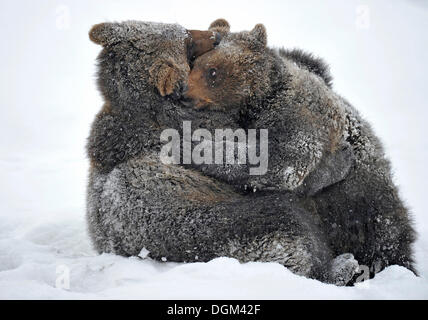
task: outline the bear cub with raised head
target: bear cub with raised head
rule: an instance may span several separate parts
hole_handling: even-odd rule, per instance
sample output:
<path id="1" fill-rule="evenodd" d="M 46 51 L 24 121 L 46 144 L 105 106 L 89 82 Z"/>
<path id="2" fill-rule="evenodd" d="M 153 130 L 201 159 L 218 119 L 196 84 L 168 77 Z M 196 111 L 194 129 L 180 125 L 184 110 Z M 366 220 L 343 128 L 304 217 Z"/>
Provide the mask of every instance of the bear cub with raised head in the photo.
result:
<path id="1" fill-rule="evenodd" d="M 333 91 L 327 65 L 321 60 L 298 50 L 278 50 L 267 47 L 267 37 L 264 25 L 256 25 L 252 31 L 231 33 L 227 22 L 221 19 L 211 25 L 210 29 L 223 35 L 220 44 L 214 49 L 197 58 L 189 76 L 188 89 L 185 93 L 186 104 L 202 112 L 219 112 L 235 118 L 244 128 L 269 129 L 269 165 L 266 175 L 250 175 L 247 166 L 203 166 L 204 173 L 217 179 L 242 188 L 250 186 L 250 190 L 286 191 L 298 195 L 302 205 L 320 221 L 321 229 L 328 239 L 328 244 L 335 256 L 347 252 L 354 254 L 360 265 L 367 265 L 373 274 L 392 264 L 397 264 L 415 271 L 412 256 L 412 245 L 415 239 L 415 234 L 408 211 L 399 196 L 397 188 L 393 183 L 390 164 L 384 153 L 382 145 L 370 126 L 348 102 Z"/>

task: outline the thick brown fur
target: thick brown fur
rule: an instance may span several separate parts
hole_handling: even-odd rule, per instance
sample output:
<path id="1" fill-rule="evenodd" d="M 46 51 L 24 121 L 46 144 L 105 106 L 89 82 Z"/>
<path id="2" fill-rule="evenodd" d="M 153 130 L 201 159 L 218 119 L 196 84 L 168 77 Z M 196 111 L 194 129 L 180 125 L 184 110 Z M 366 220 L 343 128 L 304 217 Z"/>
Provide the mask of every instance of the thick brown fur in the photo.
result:
<path id="1" fill-rule="evenodd" d="M 176 164 L 166 164 L 159 159 L 159 152 L 163 145 L 160 137 L 164 129 L 180 129 L 184 120 L 190 120 L 195 128 L 217 128 L 221 125 L 235 127 L 239 115 L 209 110 L 199 111 L 186 107 L 174 98 L 186 84 L 190 63 L 194 54 L 204 52 L 217 42 L 216 36 L 205 38 L 209 46 L 197 42 L 189 48 L 189 31 L 178 25 L 133 21 L 97 25 L 90 33 L 90 38 L 103 47 L 98 59 L 98 85 L 106 103 L 93 122 L 87 146 L 88 156 L 91 162 L 87 198 L 87 216 L 90 235 L 97 251 L 136 256 L 144 247 L 152 258 L 178 262 L 205 261 L 222 256 L 232 257 L 244 261 L 276 261 L 298 274 L 343 286 L 352 277 L 356 261 L 346 256 L 336 259 L 327 245 L 326 238 L 312 214 L 304 209 L 292 193 L 248 194 L 232 185 L 216 179 L 196 169 Z M 219 20 L 213 27 L 226 34 L 227 26 Z M 205 37 L 215 30 L 193 34 L 194 38 Z M 238 104 L 244 96 L 239 94 L 234 98 Z M 257 27 L 254 34 L 260 34 L 264 28 Z M 243 80 L 237 72 L 236 84 Z M 339 262 L 346 270 L 335 268 Z M 254 46 L 264 47 L 262 41 Z"/>
<path id="2" fill-rule="evenodd" d="M 196 59 L 189 77 L 188 90 L 185 94 L 187 104 L 202 112 L 214 111 L 231 115 L 240 114 L 239 123 L 246 129 L 269 129 L 269 167 L 266 175 L 250 175 L 247 166 L 198 166 L 206 173 L 235 185 L 265 192 L 280 191 L 289 191 L 301 197 L 308 209 L 320 218 L 325 233 L 335 254 L 352 253 L 360 264 L 367 265 L 373 273 L 393 264 L 397 264 L 415 271 L 412 253 L 412 245 L 416 237 L 410 214 L 399 196 L 398 189 L 393 180 L 389 161 L 384 153 L 382 144 L 374 133 L 371 127 L 347 101 L 333 91 L 327 65 L 321 60 L 300 50 L 282 50 L 272 49 L 267 46 L 267 34 L 263 25 L 256 25 L 251 31 L 229 32 L 229 23 L 214 23 L 214 28 L 223 28 L 223 39 L 217 47 Z"/>

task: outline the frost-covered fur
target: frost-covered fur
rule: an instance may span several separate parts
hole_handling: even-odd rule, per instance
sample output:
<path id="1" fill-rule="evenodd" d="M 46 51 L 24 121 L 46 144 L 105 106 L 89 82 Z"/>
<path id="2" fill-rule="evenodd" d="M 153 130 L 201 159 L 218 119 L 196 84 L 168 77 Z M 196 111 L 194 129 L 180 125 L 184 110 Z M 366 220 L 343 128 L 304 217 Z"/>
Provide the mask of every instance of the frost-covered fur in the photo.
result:
<path id="1" fill-rule="evenodd" d="M 188 63 L 188 33 L 181 26 L 131 21 L 123 23 L 112 23 L 97 25 L 90 32 L 91 39 L 104 47 L 98 59 L 98 83 L 105 100 L 105 105 L 94 121 L 88 141 L 87 151 L 91 162 L 87 200 L 87 216 L 90 234 L 96 249 L 100 252 L 109 252 L 127 256 L 138 255 L 143 248 L 150 251 L 151 258 L 173 261 L 206 261 L 219 256 L 233 257 L 243 261 L 277 261 L 299 274 L 333 283 L 342 284 L 348 281 L 353 274 L 348 272 L 339 274 L 325 236 L 319 227 L 321 222 L 317 216 L 305 210 L 300 199 L 291 193 L 247 194 L 226 183 L 207 176 L 197 170 L 176 165 L 164 165 L 159 161 L 160 133 L 165 128 L 180 128 L 183 120 L 192 120 L 195 127 L 216 128 L 220 125 L 237 126 L 236 117 L 213 111 L 200 112 L 186 107 L 170 98 L 187 81 Z"/>
<path id="2" fill-rule="evenodd" d="M 329 70 L 329 66 L 325 63 L 323 59 L 314 56 L 313 54 L 305 52 L 300 49 L 294 49 L 290 50 L 281 48 L 278 53 L 285 58 L 294 61 L 299 67 L 307 70 L 314 73 L 322 78 L 325 82 L 331 89 L 332 85 L 332 81 L 333 79 L 331 75 Z"/>
<path id="3" fill-rule="evenodd" d="M 328 239 L 328 245 L 334 255 L 352 253 L 361 265 L 367 265 L 374 274 L 389 265 L 396 264 L 404 266 L 414 271 L 411 246 L 415 238 L 415 234 L 408 211 L 401 200 L 392 179 L 391 169 L 380 142 L 369 125 L 350 104 L 331 89 L 331 77 L 326 66 L 322 61 L 300 51 L 288 51 L 272 49 L 266 46 L 266 31 L 262 25 L 257 25 L 251 32 L 230 33 L 223 28 L 223 37 L 219 46 L 196 59 L 189 77 L 189 89 L 185 94 L 187 101 L 200 110 L 215 110 L 230 115 L 241 114 L 237 121 L 246 128 L 269 129 L 269 166 L 267 174 L 259 176 L 251 176 L 247 166 L 195 166 L 211 176 L 238 187 L 264 191 L 288 191 L 299 196 L 304 207 L 321 221 L 321 228 Z M 215 77 L 209 76 L 215 68 Z"/>
<path id="4" fill-rule="evenodd" d="M 101 252 L 110 252 L 127 256 L 136 255 L 144 248 L 150 252 L 150 257 L 154 259 L 183 262 L 207 261 L 220 256 L 234 257 L 242 261 L 273 261 L 281 263 L 295 273 L 329 282 L 335 282 L 335 275 L 330 273 L 332 257 L 326 245 L 326 240 L 313 221 L 313 217 L 302 209 L 296 197 L 291 194 L 281 196 L 275 195 L 259 195 L 247 196 L 237 192 L 229 186 L 202 175 L 201 173 L 173 165 L 169 166 L 159 162 L 158 153 L 149 156 L 133 159 L 119 165 L 106 175 L 95 170 L 91 172 L 88 196 L 88 207 L 90 231 L 97 249 Z"/>

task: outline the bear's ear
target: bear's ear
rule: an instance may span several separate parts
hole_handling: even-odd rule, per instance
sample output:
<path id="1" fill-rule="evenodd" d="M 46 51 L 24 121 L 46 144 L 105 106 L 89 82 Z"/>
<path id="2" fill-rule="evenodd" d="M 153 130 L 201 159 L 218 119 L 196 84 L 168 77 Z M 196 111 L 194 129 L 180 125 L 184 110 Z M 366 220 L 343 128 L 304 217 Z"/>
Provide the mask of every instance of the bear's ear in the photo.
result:
<path id="1" fill-rule="evenodd" d="M 265 26 L 262 24 L 257 24 L 250 32 L 250 34 L 254 36 L 257 40 L 265 46 L 267 45 L 267 34 Z"/>
<path id="2" fill-rule="evenodd" d="M 191 41 L 189 46 L 190 55 L 193 59 L 198 57 L 206 52 L 211 50 L 221 42 L 221 36 L 218 32 L 212 31 L 188 30 L 187 30 L 191 37 L 187 39 Z"/>
<path id="3" fill-rule="evenodd" d="M 222 35 L 226 34 L 230 32 L 230 26 L 228 22 L 224 19 L 220 18 L 211 23 L 209 27 L 209 30 L 218 32 L 219 33 Z"/>
<path id="4" fill-rule="evenodd" d="M 94 25 L 89 32 L 89 36 L 90 40 L 97 44 L 104 46 L 118 41 L 119 39 L 118 34 L 119 36 L 120 27 L 118 23 L 113 23 L 105 22 L 107 23 L 102 23 Z"/>

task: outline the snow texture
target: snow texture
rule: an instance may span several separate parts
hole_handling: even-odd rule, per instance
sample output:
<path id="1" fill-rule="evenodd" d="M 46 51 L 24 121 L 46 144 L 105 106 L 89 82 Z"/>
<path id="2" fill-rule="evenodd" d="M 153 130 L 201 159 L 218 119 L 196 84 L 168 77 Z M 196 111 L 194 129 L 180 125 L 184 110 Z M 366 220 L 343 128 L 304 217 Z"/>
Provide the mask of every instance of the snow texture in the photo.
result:
<path id="1" fill-rule="evenodd" d="M 355 299 L 428 299 L 428 222 L 426 198 L 428 147 L 424 132 L 427 115 L 425 95 L 427 66 L 425 56 L 428 44 L 424 40 L 428 24 L 428 6 L 420 1 L 381 1 L 363 6 L 359 1 L 299 2 L 284 1 L 263 3 L 233 2 L 218 3 L 217 8 L 227 8 L 228 12 L 212 10 L 210 3 L 200 4 L 197 16 L 191 9 L 192 4 L 180 0 L 177 4 L 139 1 L 105 1 L 102 6 L 86 1 L 53 1 L 42 3 L 32 1 L 4 2 L 0 5 L 0 33 L 9 49 L 0 51 L 1 60 L 0 93 L 2 114 L 0 164 L 0 299 L 132 299 Z M 218 258 L 206 263 L 188 263 L 156 262 L 146 258 L 148 250 L 141 250 L 140 257 L 126 258 L 107 254 L 99 255 L 92 249 L 87 235 L 85 219 L 85 193 L 88 164 L 84 154 L 84 145 L 92 119 L 101 106 L 101 98 L 96 90 L 94 78 L 95 58 L 100 48 L 90 42 L 87 35 L 91 25 L 105 21 L 135 20 L 177 22 L 191 29 L 206 29 L 211 21 L 225 15 L 235 31 L 252 28 L 256 23 L 263 22 L 267 27 L 269 45 L 305 48 L 329 61 L 334 78 L 333 87 L 359 109 L 385 143 L 387 153 L 391 158 L 397 183 L 413 214 L 419 235 L 415 248 L 419 278 L 403 267 L 392 266 L 379 273 L 375 278 L 352 287 L 337 287 L 295 275 L 277 263 L 241 263 L 231 258 Z M 247 10 L 244 18 L 240 12 L 243 5 Z"/>

